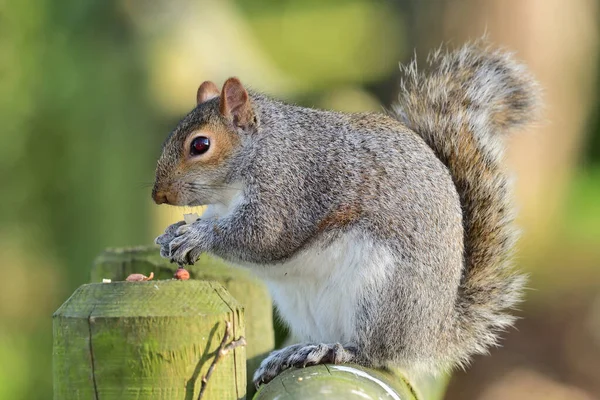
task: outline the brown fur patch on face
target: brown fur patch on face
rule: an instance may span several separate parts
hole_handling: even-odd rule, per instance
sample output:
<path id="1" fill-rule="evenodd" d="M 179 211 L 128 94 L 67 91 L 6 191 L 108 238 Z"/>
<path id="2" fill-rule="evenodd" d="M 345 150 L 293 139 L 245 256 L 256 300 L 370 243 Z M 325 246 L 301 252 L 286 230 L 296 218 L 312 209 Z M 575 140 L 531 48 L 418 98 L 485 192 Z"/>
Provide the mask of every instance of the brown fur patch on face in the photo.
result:
<path id="1" fill-rule="evenodd" d="M 183 143 L 182 154 L 178 168 L 182 173 L 198 167 L 213 168 L 217 168 L 221 166 L 239 144 L 239 139 L 238 135 L 229 131 L 226 127 L 216 124 L 207 124 L 202 127 L 191 132 Z M 210 142 L 210 146 L 208 151 L 202 155 L 192 156 L 190 152 L 191 143 L 195 138 L 201 136 L 209 137 Z"/>

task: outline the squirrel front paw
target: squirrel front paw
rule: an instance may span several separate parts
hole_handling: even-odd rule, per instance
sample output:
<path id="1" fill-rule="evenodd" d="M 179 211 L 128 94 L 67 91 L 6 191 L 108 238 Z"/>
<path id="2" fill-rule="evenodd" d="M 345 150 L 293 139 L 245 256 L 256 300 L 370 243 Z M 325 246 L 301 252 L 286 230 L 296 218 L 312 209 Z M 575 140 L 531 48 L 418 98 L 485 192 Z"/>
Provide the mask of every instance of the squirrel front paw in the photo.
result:
<path id="1" fill-rule="evenodd" d="M 176 263 L 192 265 L 199 257 L 204 250 L 201 245 L 202 241 L 202 236 L 197 224 L 188 224 L 184 221 L 180 221 L 167 227 L 164 234 L 160 235 L 155 239 L 155 243 L 160 246 L 160 256 L 167 258 Z"/>
<path id="2" fill-rule="evenodd" d="M 338 343 L 333 344 L 298 344 L 289 346 L 279 350 L 274 351 L 266 358 L 262 361 L 260 367 L 254 372 L 253 381 L 257 388 L 262 384 L 267 383 L 277 376 L 280 372 L 291 367 L 303 368 L 307 366 L 330 363 L 337 364 L 351 362 L 356 356 L 356 349 L 352 347 L 345 347 Z"/>

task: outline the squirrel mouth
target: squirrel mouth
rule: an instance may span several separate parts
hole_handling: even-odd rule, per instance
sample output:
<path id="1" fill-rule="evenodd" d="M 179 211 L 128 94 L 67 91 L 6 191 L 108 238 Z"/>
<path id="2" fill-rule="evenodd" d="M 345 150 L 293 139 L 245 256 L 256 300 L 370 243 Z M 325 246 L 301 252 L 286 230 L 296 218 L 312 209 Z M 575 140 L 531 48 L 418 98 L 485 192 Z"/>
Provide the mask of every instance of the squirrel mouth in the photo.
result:
<path id="1" fill-rule="evenodd" d="M 203 206 L 207 204 L 205 203 L 195 199 L 188 202 L 187 201 L 186 206 L 192 207 Z"/>

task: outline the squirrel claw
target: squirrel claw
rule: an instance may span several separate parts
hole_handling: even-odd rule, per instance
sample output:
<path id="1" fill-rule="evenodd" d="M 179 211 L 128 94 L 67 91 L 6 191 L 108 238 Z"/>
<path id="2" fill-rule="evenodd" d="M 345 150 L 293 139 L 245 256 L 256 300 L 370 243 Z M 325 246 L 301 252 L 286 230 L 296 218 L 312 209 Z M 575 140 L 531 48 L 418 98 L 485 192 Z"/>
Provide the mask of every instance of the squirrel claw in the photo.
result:
<path id="1" fill-rule="evenodd" d="M 160 253 L 162 257 L 169 259 L 172 263 L 176 263 L 180 265 L 193 265 L 200 255 L 205 249 L 197 243 L 203 243 L 201 227 L 194 225 L 183 225 L 183 220 L 168 227 L 163 234 L 156 239 L 156 243 L 160 245 Z"/>
<path id="2" fill-rule="evenodd" d="M 256 371 L 253 378 L 253 382 L 257 388 L 261 385 L 269 382 L 284 370 L 292 367 L 303 368 L 309 366 L 329 363 L 338 364 L 352 362 L 356 357 L 356 349 L 350 346 L 345 347 L 338 343 L 333 344 L 298 344 L 286 347 L 280 350 L 273 351 L 268 357 L 263 360 L 260 366 Z"/>

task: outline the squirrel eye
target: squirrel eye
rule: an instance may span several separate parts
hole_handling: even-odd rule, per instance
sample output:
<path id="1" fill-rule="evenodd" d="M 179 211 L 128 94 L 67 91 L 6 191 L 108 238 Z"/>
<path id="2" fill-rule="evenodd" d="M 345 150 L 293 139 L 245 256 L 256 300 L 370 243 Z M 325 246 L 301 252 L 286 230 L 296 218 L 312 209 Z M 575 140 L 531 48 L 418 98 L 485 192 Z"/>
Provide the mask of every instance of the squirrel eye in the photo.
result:
<path id="1" fill-rule="evenodd" d="M 210 141 L 208 137 L 203 136 L 199 136 L 199 137 L 194 138 L 192 142 L 191 143 L 190 149 L 190 153 L 193 157 L 194 156 L 200 155 L 204 153 L 209 149 L 210 145 Z"/>

